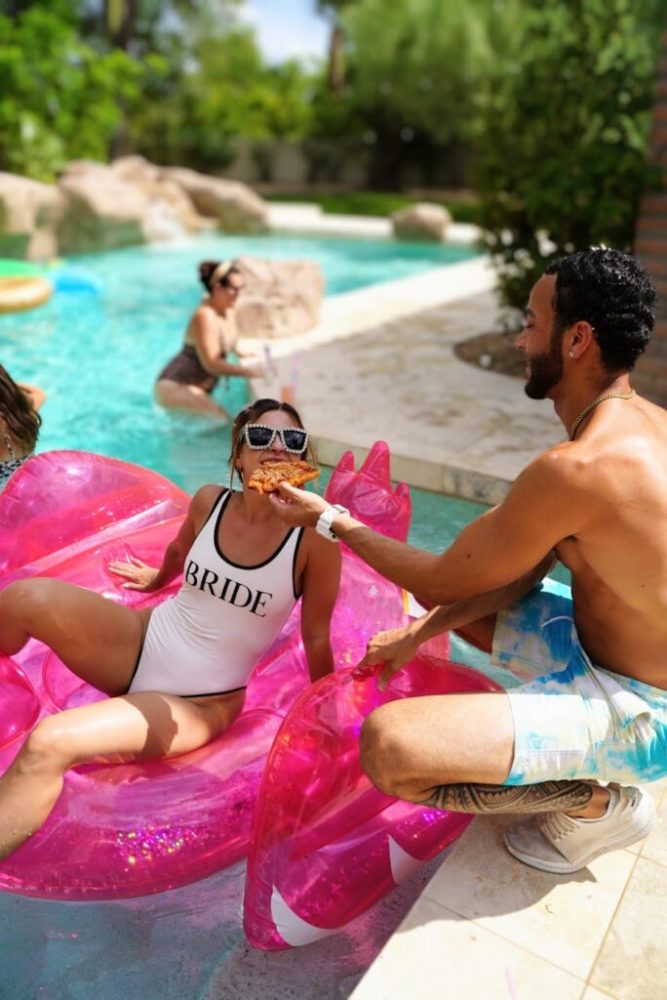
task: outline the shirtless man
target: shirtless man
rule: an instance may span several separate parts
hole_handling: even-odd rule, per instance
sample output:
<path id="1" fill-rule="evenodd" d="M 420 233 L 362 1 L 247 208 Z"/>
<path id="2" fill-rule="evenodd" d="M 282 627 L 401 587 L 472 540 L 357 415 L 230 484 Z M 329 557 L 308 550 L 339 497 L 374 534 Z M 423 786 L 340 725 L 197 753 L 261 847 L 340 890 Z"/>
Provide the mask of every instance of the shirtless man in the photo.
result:
<path id="1" fill-rule="evenodd" d="M 667 412 L 635 394 L 628 374 L 650 338 L 655 293 L 649 278 L 633 257 L 615 250 L 595 249 L 567 256 L 552 264 L 533 288 L 517 346 L 525 353 L 528 396 L 551 399 L 569 437 L 537 457 L 516 479 L 504 502 L 468 525 L 446 551 L 436 556 L 377 534 L 314 495 L 281 485 L 283 519 L 290 524 L 317 525 L 320 533 L 330 530 L 385 577 L 416 594 L 433 611 L 403 631 L 380 634 L 370 641 L 364 663 L 384 663 L 381 685 L 408 660 L 419 643 L 443 629 L 454 629 L 510 667 L 517 664 L 531 680 L 506 692 L 423 697 L 392 702 L 371 713 L 362 730 L 362 764 L 374 783 L 388 794 L 452 811 L 536 813 L 507 830 L 504 841 L 512 854 L 529 865 L 558 874 L 578 871 L 601 853 L 633 843 L 647 834 L 655 816 L 651 797 L 633 783 L 657 780 L 667 773 Z M 535 586 L 557 557 L 572 573 L 572 601 Z"/>

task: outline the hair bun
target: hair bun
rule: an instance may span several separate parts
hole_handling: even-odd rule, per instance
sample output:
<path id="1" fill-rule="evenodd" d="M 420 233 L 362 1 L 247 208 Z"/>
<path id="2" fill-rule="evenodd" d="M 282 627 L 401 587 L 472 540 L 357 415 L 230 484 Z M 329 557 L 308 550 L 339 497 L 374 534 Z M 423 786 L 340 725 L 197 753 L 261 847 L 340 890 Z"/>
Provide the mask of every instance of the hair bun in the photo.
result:
<path id="1" fill-rule="evenodd" d="M 216 261 L 209 261 L 201 261 L 198 267 L 199 277 L 207 290 L 210 290 L 210 283 L 212 275 L 219 266 L 220 262 Z"/>

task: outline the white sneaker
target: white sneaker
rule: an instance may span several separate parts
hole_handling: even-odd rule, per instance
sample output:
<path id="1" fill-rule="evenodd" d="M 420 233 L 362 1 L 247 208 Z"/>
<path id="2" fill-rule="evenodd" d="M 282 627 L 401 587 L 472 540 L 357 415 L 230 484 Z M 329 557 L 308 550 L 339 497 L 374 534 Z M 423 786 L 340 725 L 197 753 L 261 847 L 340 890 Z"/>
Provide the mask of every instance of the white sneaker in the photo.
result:
<path id="1" fill-rule="evenodd" d="M 524 820 L 507 829 L 504 836 L 505 846 L 513 856 L 532 867 L 556 874 L 569 874 L 586 867 L 592 860 L 609 851 L 626 847 L 643 838 L 649 833 L 655 818 L 655 805 L 650 795 L 638 788 L 609 783 L 610 799 L 606 813 L 598 819 L 586 819 L 574 818 L 562 812 L 542 813 L 528 820 Z"/>

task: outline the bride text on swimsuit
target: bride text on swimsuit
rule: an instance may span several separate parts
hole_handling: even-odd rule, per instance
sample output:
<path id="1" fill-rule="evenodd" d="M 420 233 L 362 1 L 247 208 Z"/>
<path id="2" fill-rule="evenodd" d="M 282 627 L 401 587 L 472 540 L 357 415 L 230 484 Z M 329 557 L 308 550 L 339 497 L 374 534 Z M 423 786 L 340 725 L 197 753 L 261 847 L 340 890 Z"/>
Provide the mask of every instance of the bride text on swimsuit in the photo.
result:
<path id="1" fill-rule="evenodd" d="M 184 577 L 185 581 L 192 586 L 238 608 L 246 609 L 259 617 L 265 617 L 265 613 L 261 613 L 269 599 L 274 596 L 270 593 L 251 589 L 246 585 L 228 577 L 220 578 L 218 574 L 209 569 L 202 569 L 192 558 L 187 565 Z"/>

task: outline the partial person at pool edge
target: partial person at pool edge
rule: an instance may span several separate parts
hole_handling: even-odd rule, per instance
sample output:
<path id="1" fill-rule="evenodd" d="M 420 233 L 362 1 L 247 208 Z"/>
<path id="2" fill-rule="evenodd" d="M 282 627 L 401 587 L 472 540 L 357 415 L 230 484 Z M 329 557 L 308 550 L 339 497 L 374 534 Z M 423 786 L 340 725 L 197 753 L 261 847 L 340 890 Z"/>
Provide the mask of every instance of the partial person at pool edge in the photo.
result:
<path id="1" fill-rule="evenodd" d="M 364 723 L 361 739 L 362 766 L 383 792 L 411 801 L 453 811 L 534 814 L 505 832 L 507 850 L 526 864 L 555 874 L 576 872 L 602 853 L 632 844 L 650 832 L 655 811 L 651 796 L 633 785 L 667 775 L 667 457 L 667 412 L 635 394 L 628 375 L 650 339 L 656 293 L 648 276 L 632 256 L 615 250 L 593 249 L 555 260 L 533 287 L 518 345 L 525 355 L 528 397 L 552 400 L 569 439 L 544 451 L 516 478 L 504 502 L 469 524 L 442 555 L 435 555 L 383 537 L 325 501 L 283 484 L 272 501 L 287 524 L 311 525 L 342 540 L 379 573 L 415 594 L 432 611 L 405 630 L 377 634 L 370 642 L 362 665 L 385 663 L 382 685 L 408 660 L 423 640 L 451 628 L 521 676 L 528 670 L 532 681 L 504 692 L 439 696 L 398 700 L 376 709 Z M 572 600 L 535 588 L 557 557 L 572 573 Z"/>
<path id="2" fill-rule="evenodd" d="M 109 699 L 49 716 L 38 722 L 0 782 L 0 859 L 11 853 L 43 824 L 58 798 L 67 769 L 92 759 L 119 762 L 176 756 L 203 746 L 228 728 L 243 708 L 245 687 L 253 667 L 274 641 L 298 598 L 302 597 L 301 632 L 312 681 L 334 670 L 329 625 L 339 587 L 341 555 L 313 530 L 287 530 L 265 495 L 246 488 L 245 483 L 259 465 L 285 459 L 285 453 L 302 458 L 312 451 L 298 413 L 291 405 L 266 398 L 243 408 L 232 427 L 231 469 L 241 477 L 241 492 L 209 484 L 196 491 L 177 537 L 168 545 L 159 570 L 137 560 L 110 563 L 109 570 L 126 579 L 125 587 L 146 592 L 160 590 L 186 566 L 180 593 L 151 609 L 134 610 L 88 590 L 55 579 L 35 578 L 12 583 L 0 593 L 0 652 L 13 656 L 33 637 L 49 646 L 78 677 L 109 695 Z"/>
<path id="3" fill-rule="evenodd" d="M 229 353 L 237 348 L 238 333 L 234 313 L 237 298 L 244 286 L 243 275 L 235 261 L 204 261 L 199 264 L 199 276 L 207 293 L 191 317 L 181 349 L 167 364 L 158 375 L 155 386 L 155 400 L 165 408 L 200 412 L 229 421 L 230 417 L 225 408 L 212 399 L 211 395 L 221 377 L 255 378 L 265 375 L 266 363 L 257 355 L 247 355 L 245 361 L 235 364 L 226 360 Z"/>
<path id="4" fill-rule="evenodd" d="M 2 490 L 11 476 L 33 453 L 37 442 L 41 421 L 38 411 L 47 396 L 40 388 L 23 383 L 15 382 L 4 367 L 0 364 L 0 490 Z"/>

